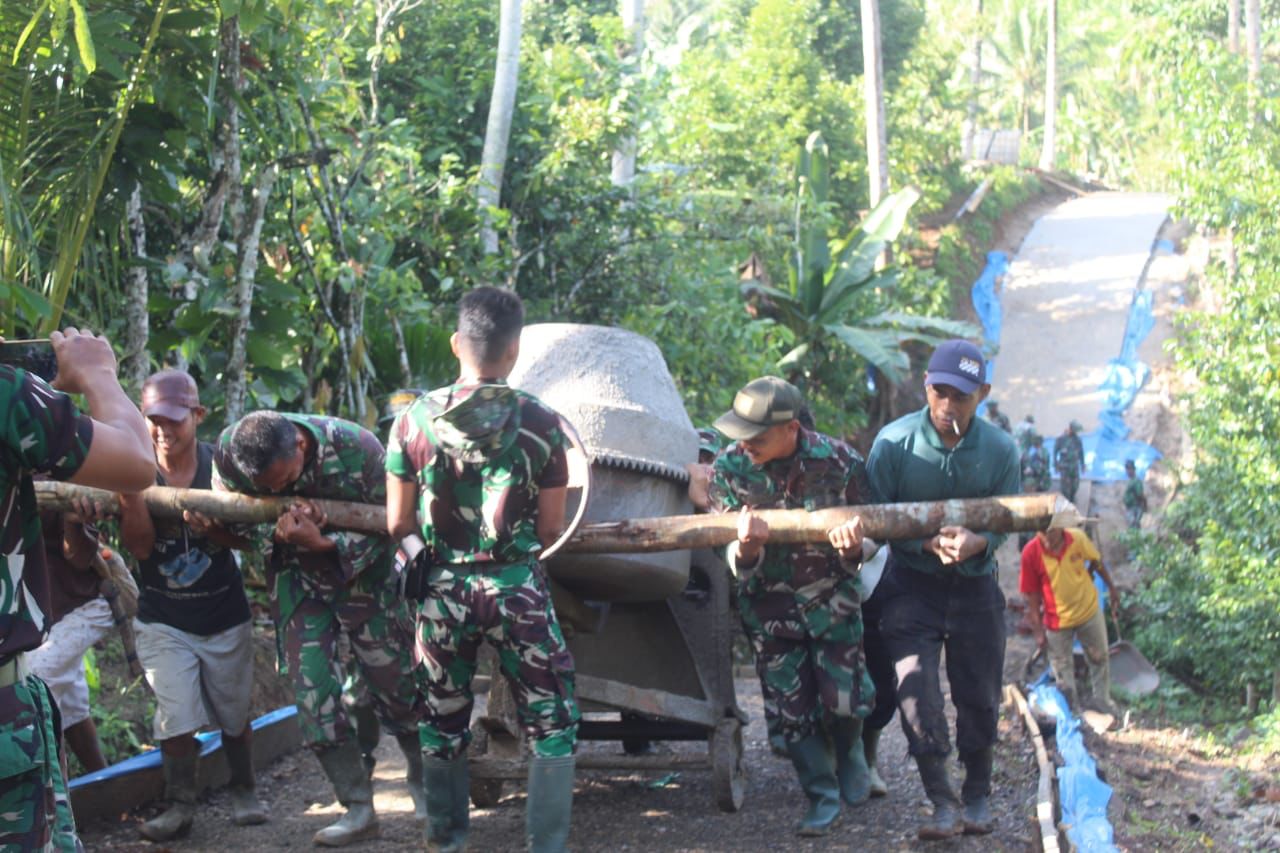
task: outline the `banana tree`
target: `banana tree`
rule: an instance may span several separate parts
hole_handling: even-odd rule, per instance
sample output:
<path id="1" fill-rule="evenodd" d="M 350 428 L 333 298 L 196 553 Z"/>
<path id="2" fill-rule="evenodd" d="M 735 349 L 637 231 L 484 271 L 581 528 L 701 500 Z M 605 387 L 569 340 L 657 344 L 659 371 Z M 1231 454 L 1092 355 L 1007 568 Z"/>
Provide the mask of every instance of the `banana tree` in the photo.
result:
<path id="1" fill-rule="evenodd" d="M 829 215 L 830 166 L 827 147 L 820 133 L 811 133 L 800 154 L 795 208 L 795 239 L 786 289 L 774 287 L 756 277 L 742 283 L 744 297 L 769 299 L 771 320 L 789 329 L 793 346 L 776 364 L 789 380 L 813 392 L 853 384 L 850 357 L 871 366 L 892 383 L 902 380 L 909 370 L 909 358 L 901 346 L 908 341 L 935 343 L 946 338 L 976 335 L 976 329 L 970 324 L 944 318 L 915 315 L 892 309 L 886 294 L 898 283 L 898 271 L 892 267 L 876 270 L 876 259 L 901 231 L 920 192 L 909 187 L 888 196 L 846 235 L 832 239 Z"/>

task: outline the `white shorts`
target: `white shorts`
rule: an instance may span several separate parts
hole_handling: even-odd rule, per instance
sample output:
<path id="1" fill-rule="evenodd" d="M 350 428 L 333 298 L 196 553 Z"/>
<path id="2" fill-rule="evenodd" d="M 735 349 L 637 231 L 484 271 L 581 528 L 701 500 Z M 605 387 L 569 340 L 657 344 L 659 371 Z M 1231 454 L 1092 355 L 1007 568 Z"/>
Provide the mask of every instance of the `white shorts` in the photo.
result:
<path id="1" fill-rule="evenodd" d="M 196 731 L 212 723 L 230 735 L 239 735 L 247 725 L 253 679 L 252 620 L 210 636 L 188 633 L 161 623 L 145 623 L 135 620 L 138 656 L 157 701 L 152 735 L 158 740 L 165 740 Z"/>
<path id="2" fill-rule="evenodd" d="M 100 596 L 69 612 L 51 628 L 48 636 L 42 645 L 27 654 L 28 668 L 47 684 L 60 711 L 63 730 L 86 720 L 90 715 L 89 693 L 83 662 L 85 652 L 110 632 L 114 625 L 109 605 Z"/>

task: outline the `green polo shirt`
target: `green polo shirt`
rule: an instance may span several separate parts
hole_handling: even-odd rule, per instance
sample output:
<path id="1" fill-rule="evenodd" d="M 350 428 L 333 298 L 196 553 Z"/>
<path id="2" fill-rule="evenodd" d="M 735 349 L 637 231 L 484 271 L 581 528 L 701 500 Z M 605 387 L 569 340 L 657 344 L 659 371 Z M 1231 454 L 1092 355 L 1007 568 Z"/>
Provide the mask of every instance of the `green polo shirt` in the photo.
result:
<path id="1" fill-rule="evenodd" d="M 962 498 L 988 497 L 1021 493 L 1019 455 L 1013 438 L 985 419 L 974 417 L 966 434 L 954 448 L 946 448 L 933 426 L 926 407 L 884 426 L 876 437 L 866 464 L 873 498 L 878 503 L 935 501 Z M 891 541 L 890 546 L 895 560 L 909 568 L 934 574 L 952 570 L 966 576 L 978 576 L 995 572 L 994 553 L 1007 536 L 983 531 L 988 543 L 987 550 L 952 567 L 944 567 L 936 555 L 923 550 L 924 539 Z"/>

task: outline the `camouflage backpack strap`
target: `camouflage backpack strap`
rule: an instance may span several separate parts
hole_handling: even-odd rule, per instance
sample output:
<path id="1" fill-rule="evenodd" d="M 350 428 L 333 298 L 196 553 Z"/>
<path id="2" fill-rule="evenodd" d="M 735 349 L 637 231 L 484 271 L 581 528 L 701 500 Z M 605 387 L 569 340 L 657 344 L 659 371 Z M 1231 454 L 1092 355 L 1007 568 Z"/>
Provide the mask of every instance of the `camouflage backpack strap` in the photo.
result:
<path id="1" fill-rule="evenodd" d="M 429 395 L 432 409 L 443 404 L 443 408 L 438 413 L 432 412 L 431 420 L 436 446 L 452 457 L 467 463 L 480 464 L 498 456 L 514 443 L 520 426 L 520 395 L 507 384 L 495 383 L 460 389 L 456 387 L 450 389 L 443 401 L 435 394 Z"/>

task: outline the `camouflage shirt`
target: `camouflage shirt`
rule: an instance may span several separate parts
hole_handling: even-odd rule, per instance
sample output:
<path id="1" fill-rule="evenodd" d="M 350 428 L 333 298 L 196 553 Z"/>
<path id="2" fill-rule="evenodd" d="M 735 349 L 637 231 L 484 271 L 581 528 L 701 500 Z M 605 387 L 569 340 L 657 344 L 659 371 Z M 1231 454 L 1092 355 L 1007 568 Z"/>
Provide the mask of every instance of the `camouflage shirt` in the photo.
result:
<path id="1" fill-rule="evenodd" d="M 1079 436 L 1073 432 L 1068 432 L 1057 439 L 1054 445 L 1054 463 L 1059 474 L 1065 473 L 1069 475 L 1073 472 L 1082 472 L 1084 468 L 1084 451 L 1082 442 Z"/>
<path id="2" fill-rule="evenodd" d="M 1030 491 L 1043 492 L 1050 490 L 1052 479 L 1047 451 L 1040 445 L 1031 445 L 1024 450 L 1021 456 L 1021 472 L 1022 480 Z"/>
<path id="3" fill-rule="evenodd" d="M 0 480 L 0 659 L 40 646 L 50 623 L 50 599 L 39 515 L 31 475 L 45 473 L 55 480 L 66 480 L 76 473 L 87 457 L 93 434 L 93 420 L 79 412 L 67 395 L 50 388 L 43 380 L 22 370 L 0 365 L 0 420 L 4 424 L 0 450 L 3 461 Z"/>
<path id="4" fill-rule="evenodd" d="M 281 618 L 286 620 L 302 596 L 328 599 L 354 581 L 364 582 L 373 589 L 386 579 L 392 567 L 393 549 L 390 537 L 333 529 L 324 530 L 324 535 L 336 544 L 335 551 L 323 553 L 308 552 L 273 540 L 273 524 L 237 528 L 237 532 L 250 536 L 266 557 L 269 574 L 288 578 L 287 585 L 273 584 L 277 596 L 287 595 L 290 600 L 279 602 Z M 351 422 L 333 417 L 280 413 L 312 438 L 315 446 L 308 455 L 299 478 L 286 489 L 285 496 L 385 505 L 384 450 L 375 435 Z M 229 445 L 235 424 L 222 431 L 215 454 L 212 487 L 215 491 L 230 491 L 250 495 L 267 495 L 234 465 Z"/>
<path id="5" fill-rule="evenodd" d="M 872 498 L 863 458 L 844 442 L 801 428 L 795 454 L 757 467 L 738 444 L 731 445 L 716 458 L 710 492 L 711 512 L 730 512 L 745 506 L 755 509 L 798 509 L 815 510 L 834 506 L 870 504 Z M 847 571 L 833 548 L 826 544 L 766 546 L 760 567 L 743 579 L 742 591 L 748 599 L 775 593 L 794 595 L 796 607 L 805 611 L 810 603 L 827 595 L 838 585 L 852 585 L 856 591 L 856 578 Z"/>
<path id="6" fill-rule="evenodd" d="M 424 540 L 433 550 L 438 563 L 515 562 L 541 551 L 536 525 L 539 490 L 563 487 L 568 483 L 567 442 L 555 412 L 533 396 L 499 382 L 480 384 L 459 384 L 431 391 L 395 418 L 388 441 L 386 472 L 418 486 L 417 516 Z"/>

